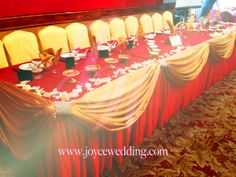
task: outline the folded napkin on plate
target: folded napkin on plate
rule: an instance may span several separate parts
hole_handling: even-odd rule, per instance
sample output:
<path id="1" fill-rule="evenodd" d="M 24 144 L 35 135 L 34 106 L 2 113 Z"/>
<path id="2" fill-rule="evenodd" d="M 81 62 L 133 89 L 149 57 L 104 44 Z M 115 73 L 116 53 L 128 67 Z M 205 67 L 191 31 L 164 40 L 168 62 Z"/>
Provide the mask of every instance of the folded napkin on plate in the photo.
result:
<path id="1" fill-rule="evenodd" d="M 40 57 L 42 61 L 42 64 L 45 66 L 51 65 L 49 64 L 52 63 L 59 61 L 62 58 L 60 57 L 62 50 L 62 48 L 61 48 L 55 53 L 54 49 L 50 48 L 43 51 L 43 52 L 39 54 Z"/>

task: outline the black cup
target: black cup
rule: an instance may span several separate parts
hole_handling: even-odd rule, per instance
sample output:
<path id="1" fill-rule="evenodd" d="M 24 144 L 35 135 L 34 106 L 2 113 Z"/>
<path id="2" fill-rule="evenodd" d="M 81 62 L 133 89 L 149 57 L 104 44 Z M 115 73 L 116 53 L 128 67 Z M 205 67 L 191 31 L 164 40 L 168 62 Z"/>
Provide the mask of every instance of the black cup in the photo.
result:
<path id="1" fill-rule="evenodd" d="M 20 81 L 31 80 L 32 80 L 33 76 L 32 71 L 30 70 L 18 70 L 17 73 L 18 78 Z"/>
<path id="2" fill-rule="evenodd" d="M 128 40 L 128 45 L 125 47 L 128 49 L 134 48 L 133 47 L 134 40 Z"/>
<path id="3" fill-rule="evenodd" d="M 109 51 L 107 50 L 99 50 L 99 57 L 102 58 L 107 58 L 109 55 Z"/>
<path id="4" fill-rule="evenodd" d="M 75 66 L 75 57 L 67 57 L 65 58 L 64 58 L 66 65 L 66 69 L 74 68 Z"/>

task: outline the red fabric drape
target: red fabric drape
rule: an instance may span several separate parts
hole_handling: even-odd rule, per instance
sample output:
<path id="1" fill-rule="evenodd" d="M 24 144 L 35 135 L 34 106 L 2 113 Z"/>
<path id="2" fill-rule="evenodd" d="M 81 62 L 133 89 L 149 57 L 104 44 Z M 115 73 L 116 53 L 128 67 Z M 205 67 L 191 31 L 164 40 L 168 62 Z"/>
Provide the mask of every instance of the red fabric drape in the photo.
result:
<path id="1" fill-rule="evenodd" d="M 12 0 L 4 1 L 2 0 L 0 3 L 0 18 L 3 17 L 7 17 L 23 15 L 38 14 L 52 13 L 59 12 L 67 12 L 76 11 L 87 10 L 106 9 L 119 8 L 135 6 L 140 6 L 154 4 L 160 4 L 164 1 L 162 0 L 145 0 L 147 1 L 141 0 L 118 0 L 114 1 L 108 0 L 99 1 L 95 0 L 86 0 L 88 1 L 80 0 L 46 0 L 35 1 L 23 0 L 20 1 L 16 0 Z"/>

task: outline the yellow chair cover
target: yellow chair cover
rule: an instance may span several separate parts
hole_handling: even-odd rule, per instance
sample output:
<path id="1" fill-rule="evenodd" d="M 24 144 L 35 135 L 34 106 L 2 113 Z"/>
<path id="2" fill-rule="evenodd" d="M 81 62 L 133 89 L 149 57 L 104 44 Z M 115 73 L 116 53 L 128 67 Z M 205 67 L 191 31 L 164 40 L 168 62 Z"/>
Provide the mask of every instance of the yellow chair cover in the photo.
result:
<path id="1" fill-rule="evenodd" d="M 111 40 L 110 31 L 108 23 L 101 20 L 98 20 L 94 22 L 90 25 L 90 31 L 93 37 L 95 37 L 96 43 L 104 43 L 110 40 Z"/>
<path id="2" fill-rule="evenodd" d="M 53 26 L 49 26 L 43 29 L 38 32 L 38 36 L 40 40 L 41 46 L 43 50 L 50 48 L 52 48 L 55 50 L 53 51 L 58 51 L 61 47 L 62 49 L 62 53 L 68 52 L 69 50 L 67 39 L 67 35 L 65 29 L 61 28 L 62 27 Z"/>
<path id="3" fill-rule="evenodd" d="M 7 67 L 8 65 L 7 59 L 5 53 L 3 46 L 3 44 L 1 40 L 0 43 L 0 68 Z"/>
<path id="4" fill-rule="evenodd" d="M 110 28 L 111 36 L 112 40 L 118 40 L 118 38 L 125 38 L 127 37 L 125 28 L 125 24 L 123 20 L 119 18 L 113 18 L 115 19 L 111 20 L 109 24 Z"/>
<path id="5" fill-rule="evenodd" d="M 140 21 L 141 28 L 143 33 L 145 34 L 149 33 L 154 32 L 153 27 L 152 20 L 151 16 L 147 15 L 148 14 L 144 14 L 140 17 L 139 21 Z"/>
<path id="6" fill-rule="evenodd" d="M 90 43 L 88 35 L 88 31 L 86 25 L 79 23 L 72 23 L 65 28 L 67 35 L 68 40 L 70 49 L 83 48 L 85 48 L 90 47 Z"/>
<path id="7" fill-rule="evenodd" d="M 163 22 L 163 28 L 165 29 L 169 29 L 170 28 L 168 24 L 167 23 L 168 19 L 172 24 L 173 26 L 173 16 L 171 12 L 170 11 L 166 11 L 162 14 Z"/>
<path id="8" fill-rule="evenodd" d="M 126 28 L 127 36 L 135 35 L 139 32 L 138 31 L 139 26 L 137 18 L 133 16 L 128 16 L 125 20 L 125 24 Z"/>
<path id="9" fill-rule="evenodd" d="M 34 58 L 38 58 L 39 56 L 39 49 L 37 39 L 34 33 L 29 32 L 25 31 L 17 30 L 19 31 L 15 31 L 7 35 L 3 38 L 3 43 L 6 49 L 9 56 L 9 60 L 12 65 L 17 64 L 25 62 L 30 60 Z"/>
<path id="10" fill-rule="evenodd" d="M 152 16 L 152 19 L 154 31 L 159 31 L 163 29 L 163 22 L 162 15 L 158 13 L 154 13 Z"/>

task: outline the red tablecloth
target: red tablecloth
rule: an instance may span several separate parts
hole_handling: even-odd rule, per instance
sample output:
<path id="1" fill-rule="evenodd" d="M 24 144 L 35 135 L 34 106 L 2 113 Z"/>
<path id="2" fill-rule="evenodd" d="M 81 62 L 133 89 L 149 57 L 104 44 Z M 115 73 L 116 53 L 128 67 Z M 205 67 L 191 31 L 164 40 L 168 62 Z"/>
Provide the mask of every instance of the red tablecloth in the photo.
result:
<path id="1" fill-rule="evenodd" d="M 63 177 L 100 176 L 105 168 L 111 169 L 114 158 L 118 163 L 122 163 L 122 156 L 92 156 L 86 159 L 79 155 L 59 155 L 58 149 L 63 148 L 89 149 L 108 148 L 121 148 L 131 146 L 135 146 L 142 142 L 143 138 L 151 135 L 156 127 L 162 127 L 167 120 L 175 113 L 179 110 L 187 106 L 189 102 L 199 96 L 203 91 L 207 89 L 217 81 L 221 79 L 236 66 L 236 49 L 229 59 L 217 64 L 212 63 L 208 61 L 197 78 L 180 87 L 175 87 L 166 79 L 164 75 L 160 74 L 153 94 L 146 110 L 134 125 L 124 130 L 115 132 L 108 132 L 103 130 L 99 130 L 81 121 L 75 120 L 67 116 L 61 116 L 57 118 L 51 128 L 52 130 L 51 139 L 43 151 L 38 154 L 33 161 L 35 164 L 38 176 L 43 177 Z M 66 78 L 59 72 L 56 74 L 52 74 L 52 69 L 49 69 L 43 72 L 44 79 L 38 80 L 34 80 L 29 84 L 34 85 L 39 85 L 49 92 L 54 88 L 58 88 L 58 90 L 65 90 L 70 91 L 76 85 L 66 83 Z M 96 77 L 101 77 L 110 76 L 114 70 L 106 64 L 102 58 L 92 60 L 90 55 L 89 59 L 80 60 L 76 67 L 82 73 L 76 79 L 82 84 L 86 83 L 89 77 L 87 72 L 82 69 L 87 65 L 97 63 L 102 67 L 97 73 Z M 123 52 L 130 55 L 127 63 L 123 64 L 119 63 L 115 64 L 116 68 L 128 66 L 135 62 L 141 62 L 148 58 L 147 50 L 145 41 L 139 41 L 139 45 L 132 49 L 128 50 L 123 49 Z M 198 44 L 209 39 L 208 33 L 191 33 L 187 38 L 183 38 L 183 42 L 185 46 L 190 46 Z M 0 69 L 0 79 L 14 83 L 18 83 L 15 72 L 8 68 Z M 163 54 L 174 48 L 164 42 L 168 36 L 160 35 L 156 35 L 155 40 L 161 49 Z M 65 65 L 62 61 L 57 64 L 58 71 L 65 71 Z M 117 57 L 119 54 L 119 49 L 111 53 L 111 57 Z"/>

